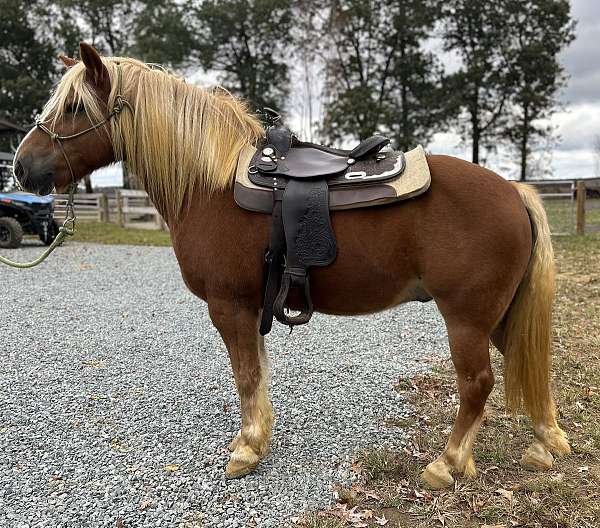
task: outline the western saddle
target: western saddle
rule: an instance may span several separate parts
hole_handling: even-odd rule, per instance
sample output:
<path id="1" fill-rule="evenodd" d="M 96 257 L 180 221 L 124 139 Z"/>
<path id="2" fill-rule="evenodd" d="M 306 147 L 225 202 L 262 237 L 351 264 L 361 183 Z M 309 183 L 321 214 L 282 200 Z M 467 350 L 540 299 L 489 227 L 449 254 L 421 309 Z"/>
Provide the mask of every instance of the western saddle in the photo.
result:
<path id="1" fill-rule="evenodd" d="M 404 153 L 381 149 L 391 142 L 383 136 L 370 137 L 351 150 L 340 150 L 301 141 L 284 126 L 280 125 L 278 115 L 266 132 L 266 137 L 247 157 L 242 176 L 252 191 L 247 199 L 248 188 L 236 185 L 235 192 L 236 202 L 247 209 L 272 213 L 272 222 L 269 246 L 265 253 L 265 280 L 263 310 L 260 332 L 264 336 L 271 330 L 273 317 L 291 327 L 307 323 L 312 316 L 313 308 L 310 292 L 308 270 L 312 266 L 328 266 L 335 260 L 337 252 L 336 240 L 330 220 L 330 195 L 342 190 L 346 192 L 345 200 L 352 206 L 360 208 L 360 199 L 383 187 L 379 184 L 400 178 L 406 166 Z M 270 199 L 269 206 L 258 206 L 255 197 L 265 193 L 261 191 L 268 191 Z M 295 290 L 293 306 L 301 308 L 295 316 L 291 314 L 289 308 L 290 292 Z M 426 185 L 420 183 L 419 192 L 424 192 L 429 184 L 428 180 Z M 348 191 L 353 198 L 347 199 Z"/>

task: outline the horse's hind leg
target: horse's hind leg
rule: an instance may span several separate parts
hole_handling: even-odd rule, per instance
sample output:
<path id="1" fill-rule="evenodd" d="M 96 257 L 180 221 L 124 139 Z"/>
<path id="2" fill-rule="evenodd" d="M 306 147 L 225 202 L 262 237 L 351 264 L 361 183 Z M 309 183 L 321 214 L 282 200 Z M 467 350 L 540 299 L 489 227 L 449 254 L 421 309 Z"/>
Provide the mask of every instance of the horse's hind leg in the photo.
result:
<path id="1" fill-rule="evenodd" d="M 543 413 L 536 415 L 531 415 L 535 437 L 535 441 L 524 453 L 521 459 L 521 464 L 528 469 L 539 469 L 546 470 L 552 467 L 554 459 L 552 455 L 562 455 L 569 454 L 571 450 L 565 434 L 559 426 L 556 419 L 556 409 L 554 401 L 550 392 L 551 388 L 549 384 L 545 387 L 540 389 L 546 392 L 541 399 L 549 403 Z M 504 356 L 505 352 L 504 334 L 505 330 L 503 322 L 493 333 L 491 341 Z"/>
<path id="2" fill-rule="evenodd" d="M 457 472 L 471 478 L 477 474 L 472 454 L 472 446 L 483 416 L 485 402 L 494 385 L 494 380 L 489 357 L 489 334 L 460 323 L 447 323 L 448 333 L 452 359 L 456 369 L 459 395 L 460 395 L 460 407 L 451 434 L 444 451 L 434 462 L 430 463 L 422 474 L 422 478 L 432 487 L 437 489 L 451 486 L 454 481 L 452 473 Z"/>
<path id="3" fill-rule="evenodd" d="M 232 478 L 244 476 L 254 470 L 260 461 L 268 453 L 271 437 L 273 418 L 272 406 L 268 394 L 268 362 L 264 348 L 264 338 L 258 334 L 258 315 L 251 309 L 247 309 L 235 303 L 209 302 L 209 310 L 211 318 L 221 335 L 227 347 L 240 399 L 241 421 L 241 429 L 229 446 L 232 451 L 226 470 L 226 476 Z"/>

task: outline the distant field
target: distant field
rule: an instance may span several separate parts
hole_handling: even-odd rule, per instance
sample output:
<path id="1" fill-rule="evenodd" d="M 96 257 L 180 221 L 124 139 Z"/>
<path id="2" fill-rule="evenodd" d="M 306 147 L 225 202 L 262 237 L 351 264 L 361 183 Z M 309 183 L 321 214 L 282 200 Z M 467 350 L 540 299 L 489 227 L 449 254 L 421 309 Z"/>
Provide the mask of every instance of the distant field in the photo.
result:
<path id="1" fill-rule="evenodd" d="M 545 200 L 544 203 L 548 216 L 552 234 L 574 234 L 576 225 L 576 202 L 568 200 Z M 586 221 L 586 225 L 595 225 L 600 226 L 600 199 L 587 199 Z M 590 208 L 595 206 L 597 208 Z"/>

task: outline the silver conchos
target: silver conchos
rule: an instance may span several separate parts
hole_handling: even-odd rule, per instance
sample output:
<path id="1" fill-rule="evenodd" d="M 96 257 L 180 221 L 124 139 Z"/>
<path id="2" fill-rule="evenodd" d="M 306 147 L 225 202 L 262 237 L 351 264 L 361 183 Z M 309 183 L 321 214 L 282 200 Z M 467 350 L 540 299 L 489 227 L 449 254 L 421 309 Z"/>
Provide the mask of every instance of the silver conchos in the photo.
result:
<path id="1" fill-rule="evenodd" d="M 273 148 L 269 147 L 266 147 L 262 150 L 262 154 L 265 156 L 272 157 L 275 153 Z"/>

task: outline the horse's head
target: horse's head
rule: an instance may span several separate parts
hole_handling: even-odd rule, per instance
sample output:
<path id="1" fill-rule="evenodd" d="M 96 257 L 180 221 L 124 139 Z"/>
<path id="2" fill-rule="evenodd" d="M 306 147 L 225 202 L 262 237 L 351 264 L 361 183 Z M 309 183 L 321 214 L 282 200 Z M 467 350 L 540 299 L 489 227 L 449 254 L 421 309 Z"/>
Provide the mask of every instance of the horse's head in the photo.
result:
<path id="1" fill-rule="evenodd" d="M 111 75 L 107 66 L 111 68 L 115 65 L 107 59 L 103 60 L 92 46 L 82 43 L 80 47 L 81 61 L 60 57 L 68 70 L 45 107 L 35 127 L 29 132 L 20 145 L 15 156 L 14 167 L 15 176 L 24 189 L 41 194 L 49 194 L 54 188 L 63 192 L 73 183 L 78 181 L 94 170 L 115 161 L 111 138 L 111 121 L 122 108 L 122 100 L 118 99 L 120 106 L 115 112 L 115 89 L 111 90 Z"/>

